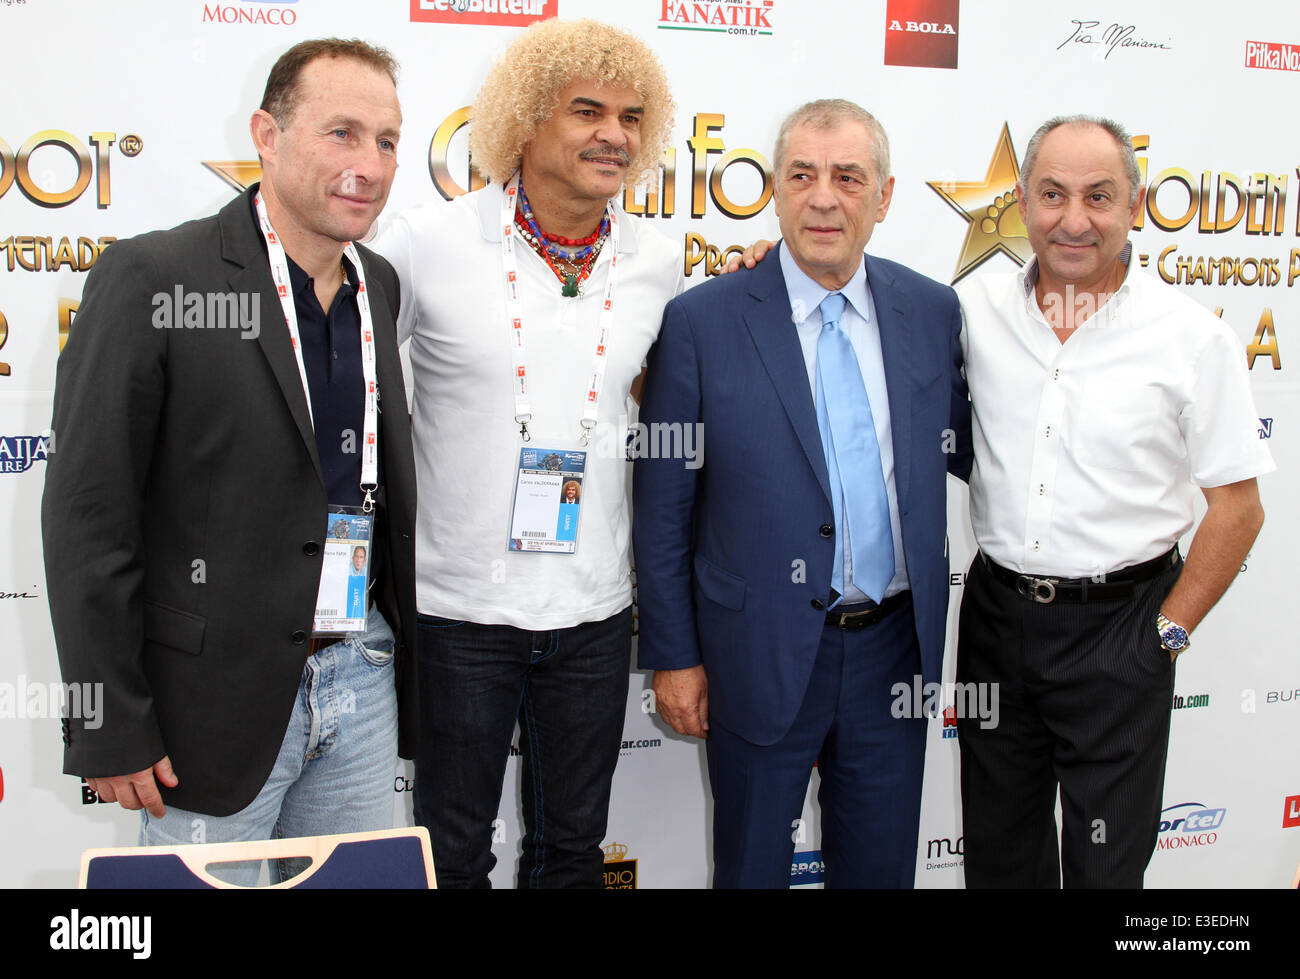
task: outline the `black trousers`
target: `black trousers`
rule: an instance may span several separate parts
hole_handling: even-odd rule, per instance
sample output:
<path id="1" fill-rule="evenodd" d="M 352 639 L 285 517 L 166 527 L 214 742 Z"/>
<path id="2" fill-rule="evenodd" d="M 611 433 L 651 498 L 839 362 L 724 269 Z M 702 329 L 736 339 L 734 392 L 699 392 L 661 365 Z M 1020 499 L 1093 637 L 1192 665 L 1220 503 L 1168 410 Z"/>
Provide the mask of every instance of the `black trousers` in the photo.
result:
<path id="1" fill-rule="evenodd" d="M 994 578 L 978 554 L 969 571 L 960 612 L 957 682 L 996 684 L 997 724 L 987 727 L 966 718 L 959 723 L 965 871 L 967 887 L 1061 887 L 1139 888 L 1155 845 L 1160 818 L 1175 671 L 1155 629 L 1156 614 L 1182 569 L 1181 562 L 1151 580 L 1135 584 L 1130 595 L 1078 603 L 1036 603 Z M 1063 820 L 1059 854 L 1054 802 L 1059 784 Z"/>

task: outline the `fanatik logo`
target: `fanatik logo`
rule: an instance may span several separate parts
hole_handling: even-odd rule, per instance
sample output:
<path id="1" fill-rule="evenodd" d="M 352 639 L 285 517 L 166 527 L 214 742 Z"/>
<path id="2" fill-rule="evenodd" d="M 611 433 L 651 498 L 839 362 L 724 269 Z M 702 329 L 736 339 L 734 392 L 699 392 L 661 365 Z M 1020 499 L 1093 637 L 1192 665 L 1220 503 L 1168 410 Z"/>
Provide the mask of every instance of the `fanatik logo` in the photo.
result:
<path id="1" fill-rule="evenodd" d="M 959 0 L 889 0 L 887 5 L 884 61 L 885 65 L 954 69 L 958 68 L 958 40 Z"/>
<path id="2" fill-rule="evenodd" d="M 1275 42 L 1247 41 L 1244 67 L 1251 68 L 1296 71 L 1300 71 L 1300 46 Z"/>
<path id="3" fill-rule="evenodd" d="M 257 24 L 279 26 L 293 26 L 297 20 L 297 12 L 290 8 L 300 0 L 242 0 L 236 4 L 204 3 L 203 9 L 202 22 L 229 24 Z"/>
<path id="4" fill-rule="evenodd" d="M 554 17 L 558 14 L 559 0 L 410 0 L 410 21 L 415 22 L 429 22 L 474 25 L 523 26 Z"/>
<path id="5" fill-rule="evenodd" d="M 1197 801 L 1173 805 L 1162 810 L 1157 839 L 1157 850 L 1212 845 L 1217 842 L 1218 830 L 1222 825 L 1226 812 L 1226 808 L 1208 808 Z"/>
<path id="6" fill-rule="evenodd" d="M 770 18 L 776 0 L 694 0 L 660 0 L 661 8 L 657 29 L 721 33 L 737 36 L 770 36 L 773 32 Z"/>

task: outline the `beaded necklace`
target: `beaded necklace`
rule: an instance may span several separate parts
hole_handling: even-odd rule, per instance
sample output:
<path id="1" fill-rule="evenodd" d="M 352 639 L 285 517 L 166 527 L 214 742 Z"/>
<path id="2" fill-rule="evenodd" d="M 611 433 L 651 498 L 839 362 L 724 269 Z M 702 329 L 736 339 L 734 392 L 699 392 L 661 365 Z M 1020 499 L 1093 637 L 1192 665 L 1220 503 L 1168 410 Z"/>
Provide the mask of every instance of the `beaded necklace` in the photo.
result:
<path id="1" fill-rule="evenodd" d="M 583 239 L 571 239 L 545 232 L 538 226 L 521 183 L 518 190 L 518 204 L 515 214 L 515 225 L 523 238 L 537 254 L 543 258 L 562 284 L 561 296 L 574 297 L 580 294 L 579 286 L 589 275 L 609 231 L 609 217 L 607 211 L 595 232 Z"/>

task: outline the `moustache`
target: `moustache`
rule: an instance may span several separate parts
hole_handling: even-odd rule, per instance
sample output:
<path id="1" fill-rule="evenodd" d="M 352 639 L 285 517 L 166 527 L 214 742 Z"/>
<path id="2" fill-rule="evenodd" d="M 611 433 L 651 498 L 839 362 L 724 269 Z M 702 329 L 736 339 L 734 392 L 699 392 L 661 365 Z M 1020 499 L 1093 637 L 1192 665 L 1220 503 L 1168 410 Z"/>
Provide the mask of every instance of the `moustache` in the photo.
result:
<path id="1" fill-rule="evenodd" d="M 624 148 L 607 147 L 605 148 L 596 148 L 587 150 L 580 153 L 580 158 L 585 160 L 609 157 L 617 157 L 621 164 L 625 166 L 629 166 L 631 161 L 629 155 Z"/>

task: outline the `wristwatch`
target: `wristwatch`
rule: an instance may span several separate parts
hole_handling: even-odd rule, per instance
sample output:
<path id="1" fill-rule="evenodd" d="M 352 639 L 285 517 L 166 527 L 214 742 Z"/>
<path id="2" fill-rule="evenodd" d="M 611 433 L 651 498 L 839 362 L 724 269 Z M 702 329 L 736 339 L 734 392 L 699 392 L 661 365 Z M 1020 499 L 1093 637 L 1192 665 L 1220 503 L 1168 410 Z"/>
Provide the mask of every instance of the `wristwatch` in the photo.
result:
<path id="1" fill-rule="evenodd" d="M 1166 651 L 1182 653 L 1190 646 L 1189 634 L 1185 629 L 1173 622 L 1163 614 L 1158 614 L 1156 622 L 1162 646 Z"/>

